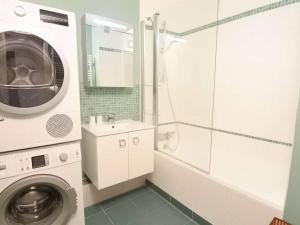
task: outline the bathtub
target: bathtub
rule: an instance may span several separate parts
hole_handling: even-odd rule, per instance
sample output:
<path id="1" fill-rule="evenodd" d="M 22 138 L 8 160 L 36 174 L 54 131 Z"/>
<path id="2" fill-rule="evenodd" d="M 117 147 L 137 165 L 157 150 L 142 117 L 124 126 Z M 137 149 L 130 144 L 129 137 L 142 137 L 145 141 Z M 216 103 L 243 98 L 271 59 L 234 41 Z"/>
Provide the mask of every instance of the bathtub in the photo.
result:
<path id="1" fill-rule="evenodd" d="M 199 129 L 183 123 L 179 124 L 180 142 L 177 150 L 168 151 L 168 148 L 163 149 L 164 142 L 160 143 L 161 150 L 155 152 L 155 172 L 148 177 L 149 180 L 214 225 L 269 225 L 274 217 L 282 218 L 288 185 L 291 156 L 292 156 L 292 147 L 280 145 L 224 133 L 213 131 L 209 129 Z M 160 132 L 170 131 L 176 131 L 173 123 L 160 128 Z M 211 140 L 213 140 L 210 149 L 208 146 Z"/>

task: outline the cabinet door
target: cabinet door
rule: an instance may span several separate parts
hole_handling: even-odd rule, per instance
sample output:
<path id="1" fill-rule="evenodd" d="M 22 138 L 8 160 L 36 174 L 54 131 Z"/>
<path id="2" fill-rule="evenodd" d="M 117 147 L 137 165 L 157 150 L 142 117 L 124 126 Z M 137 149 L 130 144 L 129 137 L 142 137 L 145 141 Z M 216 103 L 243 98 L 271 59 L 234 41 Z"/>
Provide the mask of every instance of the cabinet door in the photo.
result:
<path id="1" fill-rule="evenodd" d="M 129 133 L 129 177 L 130 179 L 147 174 L 153 172 L 154 168 L 154 130 L 152 129 L 148 129 L 150 130 L 145 130 L 133 132 Z"/>
<path id="2" fill-rule="evenodd" d="M 98 161 L 99 167 L 98 165 L 99 183 L 99 189 L 111 186 L 122 182 L 128 180 L 129 176 L 128 175 L 128 134 L 113 135 L 111 136 L 102 137 L 98 139 Z"/>

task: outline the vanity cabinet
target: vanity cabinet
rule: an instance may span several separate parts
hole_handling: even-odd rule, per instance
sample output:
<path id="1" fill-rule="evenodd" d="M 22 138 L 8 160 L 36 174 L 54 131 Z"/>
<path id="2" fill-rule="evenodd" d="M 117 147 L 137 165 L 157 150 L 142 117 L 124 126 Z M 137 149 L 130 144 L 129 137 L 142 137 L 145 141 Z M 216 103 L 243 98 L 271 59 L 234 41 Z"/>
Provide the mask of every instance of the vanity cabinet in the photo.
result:
<path id="1" fill-rule="evenodd" d="M 128 134 L 120 134 L 116 135 L 108 136 L 97 138 L 97 149 L 98 169 L 97 173 L 99 177 L 98 182 L 99 187 L 102 188 L 109 186 L 128 180 L 129 173 L 128 170 L 129 163 L 128 160 L 128 154 L 129 150 L 127 142 L 128 142 Z"/>
<path id="2" fill-rule="evenodd" d="M 93 131 L 87 129 L 83 129 L 82 149 L 83 167 L 84 172 L 99 190 L 149 173 L 153 172 L 154 168 L 154 129 L 148 129 L 134 130 L 119 134 L 113 134 L 101 136 L 97 136 Z"/>
<path id="3" fill-rule="evenodd" d="M 138 177 L 153 171 L 154 163 L 154 156 L 153 152 L 154 146 L 154 132 L 153 128 L 148 130 L 144 130 L 140 131 L 132 132 L 129 133 L 129 177 L 130 179 Z"/>

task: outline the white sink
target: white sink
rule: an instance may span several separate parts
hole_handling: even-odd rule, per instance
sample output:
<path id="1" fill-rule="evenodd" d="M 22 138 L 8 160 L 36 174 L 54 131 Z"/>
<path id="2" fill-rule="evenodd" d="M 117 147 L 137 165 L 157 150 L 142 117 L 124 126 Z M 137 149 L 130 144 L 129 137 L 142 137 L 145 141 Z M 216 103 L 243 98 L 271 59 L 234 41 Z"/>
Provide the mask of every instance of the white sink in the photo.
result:
<path id="1" fill-rule="evenodd" d="M 102 125 L 95 125 L 91 126 L 88 124 L 82 125 L 82 128 L 96 136 L 102 136 L 114 134 L 129 132 L 139 130 L 145 129 L 149 129 L 153 128 L 153 126 L 148 124 L 137 121 L 129 120 L 120 120 L 112 124 L 108 124 L 106 123 Z"/>
<path id="2" fill-rule="evenodd" d="M 137 121 L 125 120 L 123 121 L 117 121 L 114 123 L 108 124 L 108 123 L 101 125 L 96 125 L 96 129 L 103 130 L 116 130 L 125 129 L 133 125 L 134 124 L 138 123 Z"/>

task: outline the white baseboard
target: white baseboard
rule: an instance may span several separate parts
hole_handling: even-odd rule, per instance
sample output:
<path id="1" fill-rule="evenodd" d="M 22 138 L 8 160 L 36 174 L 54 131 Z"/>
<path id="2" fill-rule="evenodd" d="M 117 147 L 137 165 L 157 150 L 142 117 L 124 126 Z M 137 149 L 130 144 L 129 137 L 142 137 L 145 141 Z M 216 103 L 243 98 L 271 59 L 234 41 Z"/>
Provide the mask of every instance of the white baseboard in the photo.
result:
<path id="1" fill-rule="evenodd" d="M 97 190 L 95 186 L 92 183 L 90 184 L 83 185 L 83 187 L 84 207 L 87 207 L 103 201 L 119 195 L 140 187 L 144 185 L 145 185 L 145 178 L 144 176 L 115 185 L 111 187 L 100 190 Z"/>

